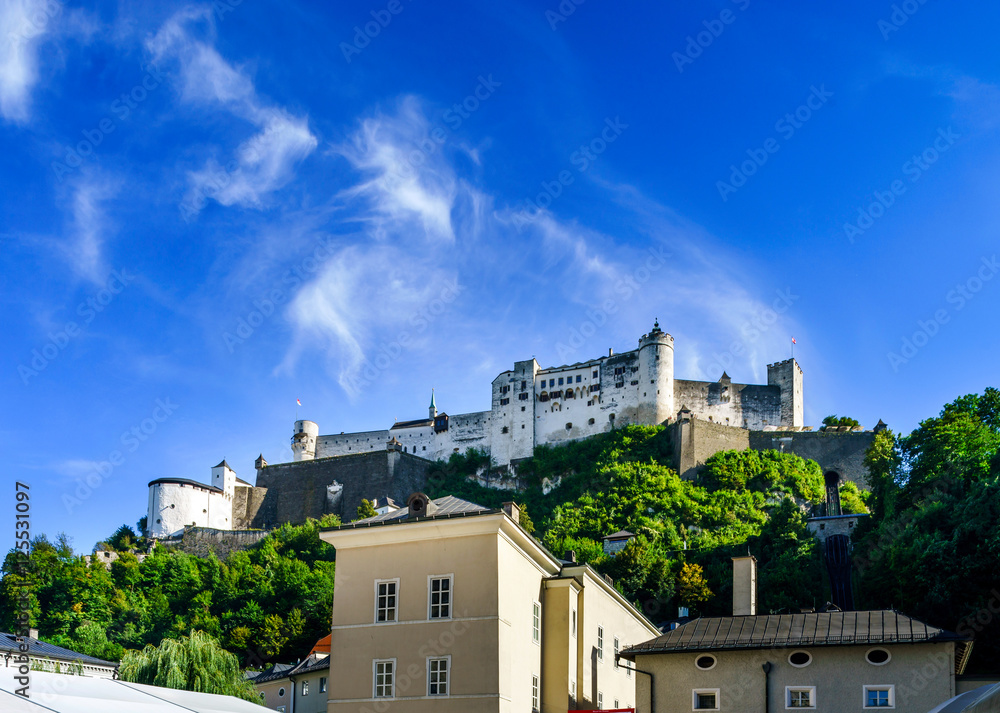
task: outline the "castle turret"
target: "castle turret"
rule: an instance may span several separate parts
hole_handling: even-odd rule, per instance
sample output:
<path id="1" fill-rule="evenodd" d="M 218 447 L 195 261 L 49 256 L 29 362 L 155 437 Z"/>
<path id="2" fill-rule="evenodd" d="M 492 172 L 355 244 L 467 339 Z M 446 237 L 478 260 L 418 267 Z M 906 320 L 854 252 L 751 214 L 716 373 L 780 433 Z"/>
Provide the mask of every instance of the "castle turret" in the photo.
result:
<path id="1" fill-rule="evenodd" d="M 432 387 L 432 396 L 429 408 L 429 418 L 432 420 L 436 418 L 437 414 L 437 409 L 435 399 L 434 389 Z"/>
<path id="2" fill-rule="evenodd" d="M 656 320 L 652 331 L 640 337 L 638 353 L 639 358 L 638 413 L 639 422 L 645 424 L 659 424 L 674 416 L 674 341 L 671 335 L 661 330 Z"/>
<path id="3" fill-rule="evenodd" d="M 781 426 L 790 427 L 800 427 L 804 426 L 803 387 L 803 373 L 801 368 L 793 358 L 784 361 L 768 365 L 768 385 L 781 387 Z"/>
<path id="4" fill-rule="evenodd" d="M 316 444 L 319 433 L 318 425 L 314 422 L 307 420 L 300 420 L 295 422 L 293 436 L 291 440 L 291 445 L 293 453 L 293 461 L 311 460 L 315 458 L 316 448 Z"/>
<path id="5" fill-rule="evenodd" d="M 223 491 L 225 495 L 231 498 L 234 492 L 236 477 L 235 473 L 224 459 L 223 461 L 211 469 L 212 479 L 212 485 Z"/>

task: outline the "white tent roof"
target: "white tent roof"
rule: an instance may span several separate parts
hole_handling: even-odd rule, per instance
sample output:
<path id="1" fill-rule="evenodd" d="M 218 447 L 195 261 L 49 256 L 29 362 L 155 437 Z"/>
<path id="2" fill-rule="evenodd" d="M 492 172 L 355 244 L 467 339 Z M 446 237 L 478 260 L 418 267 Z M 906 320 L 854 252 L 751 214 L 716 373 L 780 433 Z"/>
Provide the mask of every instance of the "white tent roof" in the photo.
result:
<path id="1" fill-rule="evenodd" d="M 90 677 L 35 671 L 30 672 L 29 699 L 14 693 L 22 685 L 15 681 L 16 668 L 3 666 L 0 670 L 0 710 L 11 713 L 196 713 L 260 713 L 271 710 L 231 696 L 193 692 L 125 682 L 104 678 Z"/>

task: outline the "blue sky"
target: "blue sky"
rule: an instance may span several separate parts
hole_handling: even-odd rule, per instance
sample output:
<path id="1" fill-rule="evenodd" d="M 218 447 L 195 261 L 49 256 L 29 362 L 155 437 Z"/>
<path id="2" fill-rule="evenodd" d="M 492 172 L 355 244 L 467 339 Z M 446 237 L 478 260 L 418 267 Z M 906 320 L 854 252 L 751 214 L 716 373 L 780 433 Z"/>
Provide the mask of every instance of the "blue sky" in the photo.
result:
<path id="1" fill-rule="evenodd" d="M 998 187 L 1000 76 L 995 44 L 1000 8 L 986 3 L 846 3 L 790 9 L 753 0 L 629 5 L 600 2 L 361 2 L 68 3 L 12 0 L 0 8 L 0 188 L 4 333 L 0 378 L 5 399 L 0 430 L 8 498 L 16 479 L 32 484 L 35 533 L 66 531 L 80 551 L 146 512 L 147 481 L 165 476 L 204 479 L 222 457 L 251 482 L 255 457 L 287 461 L 296 397 L 324 433 L 376 428 L 423 414 L 434 386 L 439 408 L 454 413 L 488 408 L 490 380 L 517 360 L 535 356 L 544 367 L 632 348 L 656 318 L 675 338 L 678 377 L 764 382 L 767 364 L 787 357 L 793 335 L 804 375 L 807 424 L 833 412 L 907 431 L 956 396 L 996 385 Z"/>

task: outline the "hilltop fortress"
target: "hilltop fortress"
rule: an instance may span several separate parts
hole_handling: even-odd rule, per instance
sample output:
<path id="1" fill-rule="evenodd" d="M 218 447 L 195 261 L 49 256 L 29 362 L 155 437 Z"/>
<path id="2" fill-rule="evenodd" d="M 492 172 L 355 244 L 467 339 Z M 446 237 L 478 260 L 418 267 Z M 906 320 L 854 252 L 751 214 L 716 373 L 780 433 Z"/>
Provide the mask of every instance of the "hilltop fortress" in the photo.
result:
<path id="1" fill-rule="evenodd" d="M 514 467 L 541 445 L 556 445 L 597 435 L 628 424 L 669 425 L 676 469 L 685 477 L 693 477 L 706 458 L 723 449 L 774 448 L 818 461 L 826 472 L 831 508 L 839 512 L 836 485 L 847 478 L 865 486 L 863 456 L 874 432 L 814 432 L 803 424 L 803 371 L 793 358 L 767 366 L 767 385 L 735 384 L 725 372 L 715 383 L 674 378 L 674 338 L 655 324 L 650 332 L 641 336 L 634 350 L 559 367 L 541 368 L 535 359 L 518 362 L 492 380 L 490 410 L 463 414 L 439 412 L 432 392 L 427 418 L 397 422 L 384 430 L 321 435 L 317 422 L 296 420 L 291 441 L 292 462 L 270 465 L 261 457 L 256 460 L 256 486 L 240 480 L 225 461 L 212 468 L 212 485 L 181 478 L 161 478 L 150 482 L 148 528 L 152 538 L 176 538 L 187 529 L 202 527 L 221 529 L 263 528 L 331 513 L 350 521 L 361 499 L 377 500 L 379 505 L 402 501 L 425 484 L 429 465 L 474 448 L 490 453 L 493 465 Z"/>

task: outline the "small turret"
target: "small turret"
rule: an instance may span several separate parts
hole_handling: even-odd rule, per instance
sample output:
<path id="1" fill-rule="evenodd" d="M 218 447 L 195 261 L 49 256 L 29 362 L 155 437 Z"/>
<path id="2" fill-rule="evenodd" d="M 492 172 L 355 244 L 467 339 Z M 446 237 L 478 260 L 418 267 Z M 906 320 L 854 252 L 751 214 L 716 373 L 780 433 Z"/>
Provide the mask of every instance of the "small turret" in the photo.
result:
<path id="1" fill-rule="evenodd" d="M 437 414 L 437 408 L 436 406 L 434 389 L 432 387 L 432 395 L 430 404 L 429 409 L 429 418 L 432 420 L 436 418 Z"/>
<path id="2" fill-rule="evenodd" d="M 212 481 L 212 485 L 223 491 L 227 496 L 232 497 L 235 486 L 236 475 L 224 458 L 224 460 L 211 469 Z"/>
<path id="3" fill-rule="evenodd" d="M 294 431 L 291 441 L 291 447 L 293 451 L 293 461 L 311 460 L 315 458 L 316 444 L 319 432 L 318 425 L 314 422 L 306 420 L 300 420 L 295 422 Z"/>
<path id="4" fill-rule="evenodd" d="M 674 415 L 674 341 L 672 336 L 661 329 L 657 319 L 652 330 L 639 339 L 639 372 L 638 376 L 639 422 L 650 426 L 661 424 Z"/>

